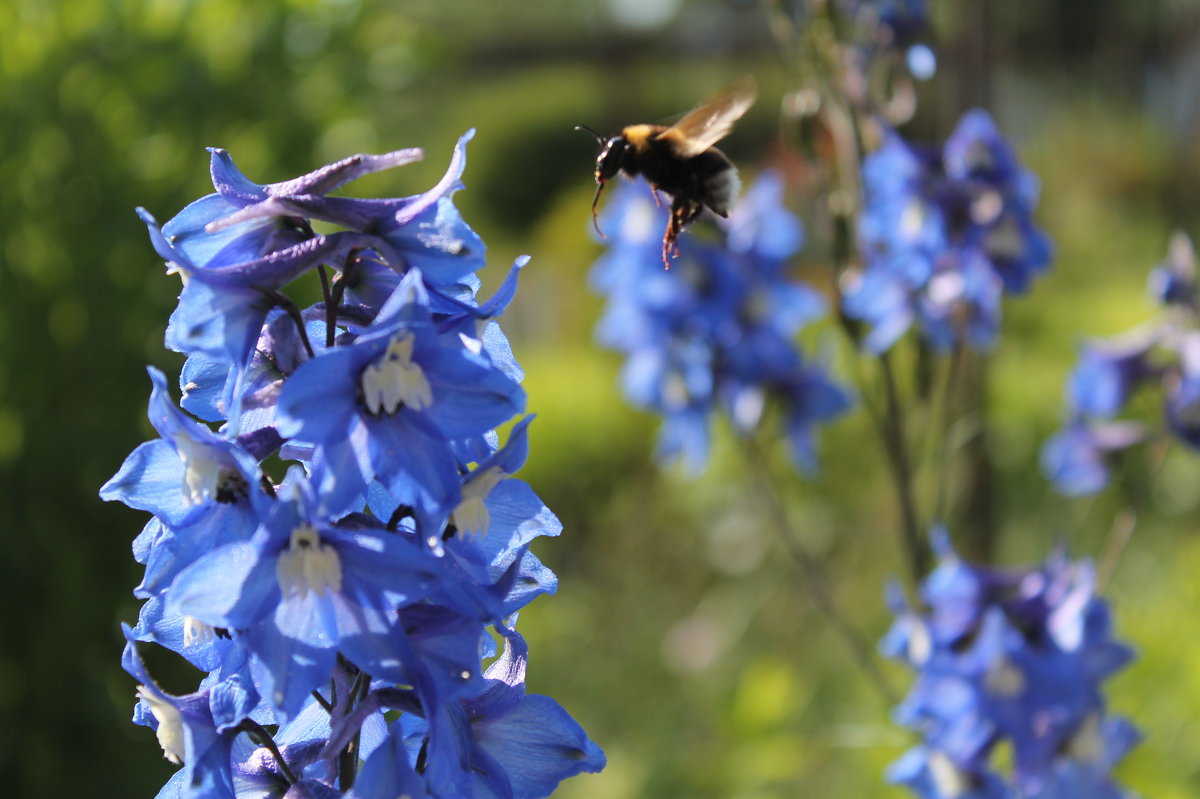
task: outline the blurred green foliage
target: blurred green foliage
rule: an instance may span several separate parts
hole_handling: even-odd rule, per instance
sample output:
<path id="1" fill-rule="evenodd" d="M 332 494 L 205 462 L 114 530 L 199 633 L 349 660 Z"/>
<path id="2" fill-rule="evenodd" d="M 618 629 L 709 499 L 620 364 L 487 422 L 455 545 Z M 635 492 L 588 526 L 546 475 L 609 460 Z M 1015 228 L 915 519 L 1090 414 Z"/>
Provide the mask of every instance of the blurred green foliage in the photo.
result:
<path id="1" fill-rule="evenodd" d="M 586 291 L 586 269 L 599 250 L 588 234 L 593 144 L 570 128 L 581 121 L 601 130 L 670 117 L 733 76 L 756 72 L 762 98 L 726 148 L 748 172 L 780 149 L 776 99 L 792 79 L 771 45 L 761 8 L 753 2 L 646 0 L 640 22 L 616 12 L 635 3 L 295 0 L 256 4 L 227 0 L 7 0 L 0 7 L 0 539 L 0 774 L 8 796 L 151 796 L 171 772 L 149 732 L 128 723 L 134 684 L 119 670 L 119 621 L 137 616 L 130 590 L 140 577 L 127 549 L 143 515 L 99 502 L 95 492 L 133 446 L 147 438 L 145 363 L 177 370 L 180 360 L 160 347 L 178 284 L 165 277 L 132 208 L 143 204 L 162 220 L 208 189 L 206 144 L 229 148 L 246 174 L 262 182 L 284 179 L 354 152 L 424 146 L 426 162 L 361 181 L 352 191 L 373 196 L 419 192 L 438 178 L 458 133 L 477 126 L 459 206 L 489 244 L 496 275 L 520 252 L 535 256 L 505 326 L 528 376 L 534 454 L 524 476 L 565 521 L 564 537 L 539 544 L 539 554 L 561 575 L 560 595 L 537 602 L 521 619 L 532 646 L 531 689 L 558 697 L 609 752 L 608 771 L 564 784 L 566 799 L 901 795 L 880 783 L 881 768 L 909 743 L 807 601 L 746 485 L 737 450 L 723 430 L 708 475 L 694 480 L 650 462 L 655 421 L 626 408 L 616 389 L 617 361 L 590 343 L 599 302 Z M 1119 628 L 1142 655 L 1114 684 L 1112 703 L 1149 736 L 1120 770 L 1128 785 L 1160 799 L 1200 795 L 1194 740 L 1200 724 L 1199 459 L 1174 450 L 1152 482 L 1135 461 L 1114 490 L 1091 502 L 1056 499 L 1036 472 L 1037 448 L 1059 419 L 1062 380 L 1081 336 L 1118 332 L 1151 313 L 1141 287 L 1175 226 L 1200 234 L 1196 98 L 1197 9 L 1184 1 L 936 3 L 942 71 L 923 91 L 916 133 L 943 136 L 964 106 L 986 100 L 1044 185 L 1040 219 L 1059 249 L 1054 272 L 1009 308 L 1003 343 L 990 361 L 987 406 L 1000 560 L 1038 559 L 1060 538 L 1079 556 L 1103 552 L 1114 516 L 1136 513 L 1136 531 L 1109 586 Z M 822 475 L 808 481 L 773 463 L 797 528 L 827 563 L 838 600 L 872 638 L 887 627 L 880 586 L 900 569 L 892 498 L 869 423 L 857 413 L 824 436 Z M 843 367 L 851 356 L 831 325 L 813 334 Z M 807 268 L 822 270 L 819 229 Z M 193 678 L 166 672 L 179 691 Z"/>

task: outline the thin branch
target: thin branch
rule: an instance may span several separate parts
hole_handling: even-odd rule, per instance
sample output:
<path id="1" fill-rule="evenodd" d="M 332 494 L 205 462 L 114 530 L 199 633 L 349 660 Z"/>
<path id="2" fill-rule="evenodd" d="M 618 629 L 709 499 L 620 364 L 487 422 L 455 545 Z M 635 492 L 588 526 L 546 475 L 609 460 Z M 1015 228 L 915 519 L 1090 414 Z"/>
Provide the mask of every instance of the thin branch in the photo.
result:
<path id="1" fill-rule="evenodd" d="M 270 751 L 283 776 L 287 781 L 289 785 L 294 785 L 297 781 L 297 777 L 287 764 L 271 733 L 258 723 L 248 718 L 242 721 L 240 727 L 256 742 Z"/>
<path id="2" fill-rule="evenodd" d="M 292 300 L 278 291 L 273 290 L 263 292 L 291 317 L 295 324 L 302 342 L 310 358 L 316 357 L 308 337 L 301 312 Z"/>
<path id="3" fill-rule="evenodd" d="M 908 444 L 904 429 L 904 412 L 900 402 L 899 391 L 889 353 L 885 352 L 878 357 L 884 386 L 886 410 L 881 431 L 901 513 L 903 541 L 908 560 L 912 585 L 918 585 L 927 572 L 930 554 L 920 530 L 913 490 L 913 473 Z"/>
<path id="4" fill-rule="evenodd" d="M 742 452 L 751 472 L 750 481 L 759 494 L 772 526 L 801 577 L 802 587 L 815 607 L 826 619 L 846 647 L 855 663 L 866 675 L 887 705 L 892 707 L 898 699 L 877 663 L 871 648 L 837 606 L 821 566 L 793 530 L 766 464 L 762 450 L 752 438 L 740 438 Z"/>

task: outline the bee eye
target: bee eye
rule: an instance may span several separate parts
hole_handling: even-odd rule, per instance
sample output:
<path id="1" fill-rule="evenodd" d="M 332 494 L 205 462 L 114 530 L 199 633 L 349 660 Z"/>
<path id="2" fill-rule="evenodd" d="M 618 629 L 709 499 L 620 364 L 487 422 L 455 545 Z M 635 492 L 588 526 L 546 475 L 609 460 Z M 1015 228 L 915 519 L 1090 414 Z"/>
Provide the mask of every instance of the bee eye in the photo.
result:
<path id="1" fill-rule="evenodd" d="M 597 179 L 606 180 L 613 178 L 620 169 L 622 156 L 626 146 L 624 142 L 618 138 L 613 138 L 608 141 L 597 157 L 596 168 Z"/>

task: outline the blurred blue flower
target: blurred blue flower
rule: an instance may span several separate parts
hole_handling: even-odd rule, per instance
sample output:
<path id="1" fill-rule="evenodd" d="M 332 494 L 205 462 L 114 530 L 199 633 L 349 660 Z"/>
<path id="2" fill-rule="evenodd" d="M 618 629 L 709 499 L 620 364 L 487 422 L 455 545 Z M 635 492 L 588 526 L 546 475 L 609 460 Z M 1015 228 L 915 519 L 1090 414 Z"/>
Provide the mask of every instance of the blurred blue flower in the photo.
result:
<path id="1" fill-rule="evenodd" d="M 1042 456 L 1043 472 L 1060 492 L 1069 495 L 1093 494 L 1103 489 L 1110 482 L 1109 464 L 1119 452 L 1154 436 L 1154 427 L 1144 419 L 1126 419 L 1136 394 L 1152 394 L 1162 407 L 1162 430 L 1193 450 L 1200 450 L 1200 307 L 1196 303 L 1195 259 L 1189 238 L 1178 232 L 1172 239 L 1166 260 L 1149 273 L 1149 293 L 1161 306 L 1157 318 L 1112 337 L 1088 340 L 1081 346 L 1079 359 L 1068 379 L 1064 427 L 1045 443 Z"/>
<path id="2" fill-rule="evenodd" d="M 945 531 L 938 530 L 933 543 L 941 562 L 922 585 L 919 608 L 908 606 L 898 589 L 892 589 L 889 600 L 898 619 L 881 646 L 886 654 L 908 663 L 917 673 L 916 685 L 895 712 L 897 721 L 920 732 L 923 742 L 890 768 L 889 777 L 928 799 L 959 797 L 1082 796 L 1098 784 L 1109 784 L 1107 772 L 1137 738 L 1128 722 L 1108 717 L 1101 684 L 1133 658 L 1130 649 L 1113 639 L 1107 603 L 1096 597 L 1091 564 L 1070 562 L 1059 553 L 1034 568 L 1000 570 L 965 563 L 952 549 Z M 995 751 L 1002 743 L 1011 748 L 1011 763 L 1001 775 Z"/>
<path id="3" fill-rule="evenodd" d="M 865 263 L 863 272 L 844 275 L 844 313 L 871 326 L 862 344 L 869 352 L 884 352 L 915 323 L 921 335 L 935 350 L 944 351 L 962 343 L 975 348 L 989 348 L 997 338 L 1003 293 L 1024 293 L 1035 276 L 1048 268 L 1052 253 L 1049 241 L 1031 222 L 1037 199 L 1037 180 L 1021 167 L 985 111 L 969 111 L 940 149 L 911 145 L 890 131 L 881 146 L 866 159 L 862 171 L 865 199 L 859 222 L 860 245 Z"/>
<path id="4" fill-rule="evenodd" d="M 609 299 L 596 333 L 602 344 L 626 354 L 622 378 L 626 394 L 633 403 L 663 416 L 658 448 L 660 458 L 680 457 L 695 472 L 703 468 L 709 455 L 711 414 L 720 408 L 740 435 L 757 430 L 772 407 L 783 415 L 785 432 L 797 465 L 810 470 L 815 464 L 813 437 L 817 427 L 844 412 L 851 402 L 847 392 L 829 378 L 822 365 L 805 357 L 794 339 L 801 329 L 824 313 L 824 302 L 814 290 L 790 278 L 787 264 L 803 244 L 803 226 L 782 204 L 783 182 L 775 173 L 763 173 L 729 214 L 708 236 L 694 229 L 680 238 L 680 255 L 668 270 L 662 269 L 660 233 L 667 212 L 656 205 L 650 187 L 642 181 L 622 182 L 604 212 L 609 248 L 592 269 L 592 286 Z"/>

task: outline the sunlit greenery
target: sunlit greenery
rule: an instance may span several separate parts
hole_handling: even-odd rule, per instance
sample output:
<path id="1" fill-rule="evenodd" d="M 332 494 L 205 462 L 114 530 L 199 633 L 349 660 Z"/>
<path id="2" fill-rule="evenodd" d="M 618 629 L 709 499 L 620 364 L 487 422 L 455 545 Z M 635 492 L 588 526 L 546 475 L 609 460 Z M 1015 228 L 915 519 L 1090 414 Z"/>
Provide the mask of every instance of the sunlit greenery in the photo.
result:
<path id="1" fill-rule="evenodd" d="M 459 208 L 489 244 L 493 286 L 517 254 L 533 255 L 505 325 L 523 367 L 535 422 L 525 477 L 565 522 L 565 535 L 537 548 L 562 581 L 559 596 L 538 601 L 520 620 L 531 645 L 530 689 L 558 697 L 608 752 L 608 770 L 564 783 L 563 798 L 903 796 L 881 782 L 882 768 L 910 743 L 807 599 L 747 486 L 738 448 L 722 429 L 712 466 L 697 480 L 651 462 L 656 421 L 626 407 L 616 384 L 618 361 L 590 340 L 599 305 L 585 278 L 599 247 L 589 230 L 594 142 L 571 129 L 582 121 L 600 130 L 670 118 L 728 79 L 755 72 L 762 97 L 727 147 L 747 173 L 770 161 L 795 166 L 776 102 L 793 78 L 775 51 L 757 2 L 685 1 L 663 29 L 622 28 L 613 3 L 305 0 L 253 3 L 231 0 L 8 0 L 0 5 L 0 468 L 4 513 L 0 539 L 0 769 L 8 796 L 152 796 L 171 772 L 147 730 L 128 724 L 134 685 L 119 668 L 120 622 L 137 616 L 130 590 L 140 576 L 128 548 L 144 517 L 95 496 L 133 445 L 148 437 L 145 363 L 179 366 L 160 342 L 179 285 L 163 271 L 132 208 L 142 204 L 163 220 L 209 187 L 205 146 L 227 147 L 247 176 L 263 182 L 287 178 L 351 153 L 421 146 L 427 161 L 356 183 L 363 195 L 418 193 L 437 180 L 458 134 L 475 126 Z M 1057 243 L 1054 271 L 1007 308 L 1002 342 L 987 366 L 988 492 L 996 512 L 999 559 L 1025 563 L 1064 540 L 1074 555 L 1103 555 L 1118 514 L 1133 513 L 1137 525 L 1107 588 L 1121 635 L 1140 651 L 1137 662 L 1113 681 L 1112 704 L 1148 736 L 1119 770 L 1126 785 L 1160 799 L 1200 795 L 1194 740 L 1200 719 L 1199 457 L 1172 450 L 1152 481 L 1150 456 L 1131 461 L 1115 487 L 1094 501 L 1058 499 L 1037 472 L 1038 449 L 1061 415 L 1062 381 L 1082 336 L 1115 333 L 1150 315 L 1143 282 L 1177 226 L 1200 235 L 1200 141 L 1196 120 L 1170 114 L 1163 92 L 1196 98 L 1196 79 L 1169 69 L 1197 47 L 1195 10 L 1185 3 L 991 3 L 989 98 L 974 97 L 956 64 L 976 63 L 965 4 L 944 0 L 937 5 L 943 69 L 923 91 L 918 135 L 944 135 L 965 105 L 985 99 L 1043 185 L 1039 221 Z M 861 412 L 836 423 L 822 439 L 822 473 L 810 481 L 773 462 L 795 526 L 826 563 L 838 600 L 872 640 L 889 624 L 881 586 L 901 570 L 894 503 L 872 427 Z M 834 324 L 812 334 L 841 368 L 852 356 Z M 819 244 L 804 265 L 816 275 L 824 268 Z M 898 691 L 909 675 L 887 666 Z M 1175 35 L 1190 18 L 1191 44 Z M 1157 75 L 1158 96 L 1140 92 Z"/>

